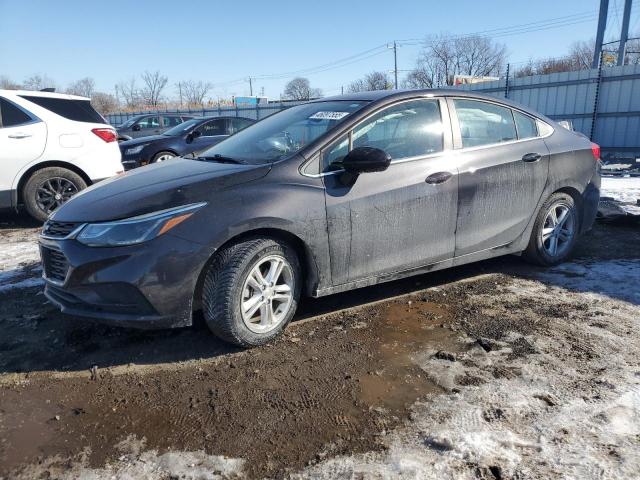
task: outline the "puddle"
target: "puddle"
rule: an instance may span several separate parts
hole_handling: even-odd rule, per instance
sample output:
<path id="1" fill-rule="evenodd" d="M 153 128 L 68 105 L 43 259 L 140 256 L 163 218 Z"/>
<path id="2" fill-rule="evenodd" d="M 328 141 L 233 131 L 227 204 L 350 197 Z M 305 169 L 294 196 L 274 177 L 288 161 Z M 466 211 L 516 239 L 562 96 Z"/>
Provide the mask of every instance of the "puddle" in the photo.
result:
<path id="1" fill-rule="evenodd" d="M 378 349 L 382 368 L 360 377 L 360 399 L 367 404 L 393 411 L 399 411 L 409 406 L 421 397 L 434 393 L 443 393 L 444 389 L 428 378 L 424 371 L 414 363 L 413 356 L 416 352 L 425 350 L 444 351 L 455 354 L 464 346 L 457 341 L 455 332 L 443 326 L 452 318 L 452 313 L 443 305 L 426 301 L 406 301 L 401 303 L 392 303 L 387 305 L 382 313 L 380 343 Z"/>

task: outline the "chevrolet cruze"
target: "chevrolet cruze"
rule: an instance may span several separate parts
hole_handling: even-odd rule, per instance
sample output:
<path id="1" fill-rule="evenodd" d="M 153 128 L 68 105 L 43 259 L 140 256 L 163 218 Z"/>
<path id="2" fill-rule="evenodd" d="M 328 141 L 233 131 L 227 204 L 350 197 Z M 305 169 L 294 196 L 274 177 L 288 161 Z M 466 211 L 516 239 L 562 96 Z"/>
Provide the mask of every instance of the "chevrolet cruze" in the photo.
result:
<path id="1" fill-rule="evenodd" d="M 201 309 L 210 329 L 222 339 L 244 347 L 264 344 L 281 333 L 293 316 L 302 294 L 316 297 L 507 254 L 519 254 L 540 265 L 555 265 L 569 256 L 579 235 L 590 228 L 596 213 L 600 187 L 599 147 L 578 133 L 567 130 L 546 117 L 509 101 L 453 90 L 362 92 L 310 102 L 276 113 L 207 150 L 198 158 L 177 160 L 144 167 L 86 189 L 56 211 L 44 227 L 40 239 L 47 298 L 69 314 L 135 327 L 169 327 L 190 325 L 194 311 Z"/>

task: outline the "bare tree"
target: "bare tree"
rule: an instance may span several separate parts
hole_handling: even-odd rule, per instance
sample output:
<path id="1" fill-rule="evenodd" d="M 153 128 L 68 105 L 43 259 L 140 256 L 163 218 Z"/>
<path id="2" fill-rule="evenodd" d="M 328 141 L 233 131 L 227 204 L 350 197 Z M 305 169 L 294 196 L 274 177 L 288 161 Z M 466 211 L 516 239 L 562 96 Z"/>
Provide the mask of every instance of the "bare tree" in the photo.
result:
<path id="1" fill-rule="evenodd" d="M 139 91 L 137 87 L 135 78 L 131 77 L 130 79 L 119 82 L 115 87 L 116 94 L 117 98 L 121 98 L 127 108 L 137 108 L 140 104 L 140 96 Z"/>
<path id="2" fill-rule="evenodd" d="M 387 90 L 393 88 L 393 83 L 390 77 L 386 72 L 375 71 L 368 74 L 363 78 L 354 81 L 349 84 L 348 89 L 349 92 L 371 91 L 378 90 Z"/>
<path id="3" fill-rule="evenodd" d="M 594 55 L 595 45 L 595 40 L 588 41 L 590 42 L 582 41 L 578 41 L 573 43 L 570 49 L 569 56 L 571 59 L 571 63 L 578 69 L 590 69 Z"/>
<path id="4" fill-rule="evenodd" d="M 407 76 L 405 80 L 405 86 L 433 87 L 454 84 L 454 76 L 459 75 L 466 75 L 479 77 L 486 76 L 498 76 L 504 67 L 506 58 L 506 47 L 493 41 L 489 38 L 481 36 L 451 37 L 443 35 L 427 39 L 414 69 Z"/>
<path id="5" fill-rule="evenodd" d="M 96 91 L 92 93 L 91 99 L 91 103 L 96 110 L 103 115 L 117 111 L 119 107 L 119 103 L 114 95 L 102 92 Z"/>
<path id="6" fill-rule="evenodd" d="M 57 88 L 56 82 L 52 79 L 45 75 L 40 74 L 36 74 L 24 80 L 23 85 L 24 90 L 30 90 L 37 91 L 42 90 L 46 88 Z"/>
<path id="7" fill-rule="evenodd" d="M 144 85 L 140 93 L 143 101 L 145 105 L 156 107 L 160 104 L 162 93 L 168 82 L 168 77 L 162 75 L 159 71 L 151 72 L 146 71 L 141 75 Z"/>
<path id="8" fill-rule="evenodd" d="M 322 96 L 322 90 L 315 88 L 311 88 L 309 80 L 307 78 L 297 77 L 287 83 L 284 90 L 284 97 L 293 100 L 308 100 L 312 98 L 317 98 Z"/>
<path id="9" fill-rule="evenodd" d="M 4 76 L 0 76 L 0 89 L 12 90 L 16 90 L 24 88 L 19 84 L 15 82 L 8 77 L 3 75 Z"/>
<path id="10" fill-rule="evenodd" d="M 205 97 L 212 87 L 212 83 L 200 81 L 188 80 L 186 81 L 181 81 L 176 84 L 180 98 L 181 105 L 184 98 L 186 105 L 203 106 Z"/>
<path id="11" fill-rule="evenodd" d="M 95 81 L 89 77 L 85 77 L 70 84 L 67 89 L 66 92 L 70 94 L 87 97 L 91 98 L 95 90 Z"/>

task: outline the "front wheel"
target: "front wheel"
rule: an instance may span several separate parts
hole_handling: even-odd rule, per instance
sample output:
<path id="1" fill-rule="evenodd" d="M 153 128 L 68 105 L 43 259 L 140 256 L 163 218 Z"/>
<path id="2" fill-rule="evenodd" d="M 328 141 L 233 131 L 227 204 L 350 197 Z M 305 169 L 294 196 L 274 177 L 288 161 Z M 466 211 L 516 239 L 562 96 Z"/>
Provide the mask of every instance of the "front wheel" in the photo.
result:
<path id="1" fill-rule="evenodd" d="M 26 183 L 23 190 L 23 202 L 28 213 L 37 220 L 42 222 L 46 221 L 53 211 L 59 207 L 80 191 L 86 188 L 87 184 L 79 175 L 72 171 L 61 167 L 47 167 L 33 173 Z"/>
<path id="2" fill-rule="evenodd" d="M 260 346 L 280 335 L 295 313 L 299 301 L 301 286 L 301 271 L 299 261 L 294 250 L 285 243 L 273 239 L 263 238 L 255 238 L 225 248 L 216 255 L 206 274 L 203 289 L 203 307 L 205 320 L 212 332 L 225 341 L 244 347 Z"/>
<path id="3" fill-rule="evenodd" d="M 161 151 L 154 156 L 152 160 L 152 163 L 157 163 L 161 162 L 175 158 L 175 154 L 171 152 L 167 151 Z"/>
<path id="4" fill-rule="evenodd" d="M 523 255 L 530 262 L 545 266 L 551 266 L 559 264 L 569 257 L 577 240 L 579 225 L 579 218 L 574 199 L 570 195 L 563 193 L 555 193 L 546 201 L 540 210 L 536 219 L 529 244 Z"/>

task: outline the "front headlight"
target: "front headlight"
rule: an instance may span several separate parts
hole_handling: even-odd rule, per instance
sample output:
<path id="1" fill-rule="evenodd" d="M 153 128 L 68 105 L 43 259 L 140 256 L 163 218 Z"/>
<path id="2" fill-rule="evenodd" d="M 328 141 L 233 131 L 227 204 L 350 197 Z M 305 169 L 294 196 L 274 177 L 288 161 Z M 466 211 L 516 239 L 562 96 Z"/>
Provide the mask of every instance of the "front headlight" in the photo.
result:
<path id="1" fill-rule="evenodd" d="M 143 148 L 147 146 L 146 144 L 142 144 L 134 147 L 129 148 L 125 150 L 125 155 L 132 155 L 137 154 L 141 152 Z"/>
<path id="2" fill-rule="evenodd" d="M 123 220 L 103 223 L 87 224 L 75 238 L 80 242 L 89 246 L 122 246 L 140 243 L 150 240 L 165 233 L 193 215 L 195 211 L 205 206 L 207 202 L 203 202 L 160 211 Z"/>

